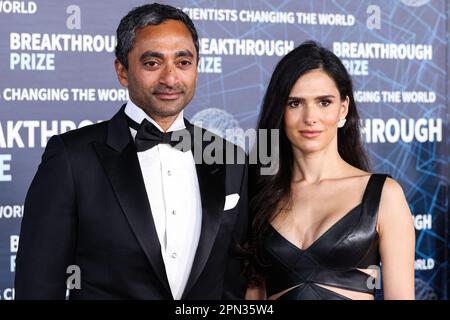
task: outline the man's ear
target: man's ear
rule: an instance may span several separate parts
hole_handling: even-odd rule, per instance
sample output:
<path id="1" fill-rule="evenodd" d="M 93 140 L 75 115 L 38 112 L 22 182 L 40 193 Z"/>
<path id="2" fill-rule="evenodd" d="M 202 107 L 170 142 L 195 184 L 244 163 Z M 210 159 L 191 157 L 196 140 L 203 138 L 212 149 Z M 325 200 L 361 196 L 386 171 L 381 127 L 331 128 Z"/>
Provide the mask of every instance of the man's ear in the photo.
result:
<path id="1" fill-rule="evenodd" d="M 116 58 L 114 63 L 117 76 L 120 83 L 123 87 L 128 87 L 128 81 L 127 70 L 117 58 Z"/>

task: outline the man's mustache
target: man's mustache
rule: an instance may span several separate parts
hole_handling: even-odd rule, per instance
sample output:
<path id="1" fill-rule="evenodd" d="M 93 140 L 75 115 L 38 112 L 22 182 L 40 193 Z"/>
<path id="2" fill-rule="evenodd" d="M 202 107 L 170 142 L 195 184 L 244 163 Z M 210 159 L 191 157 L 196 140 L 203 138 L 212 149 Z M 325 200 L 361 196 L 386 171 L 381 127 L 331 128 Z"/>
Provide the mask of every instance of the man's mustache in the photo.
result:
<path id="1" fill-rule="evenodd" d="M 157 94 L 167 94 L 182 93 L 185 91 L 183 86 L 175 86 L 171 87 L 163 86 L 158 86 L 154 88 L 153 87 L 152 93 Z"/>

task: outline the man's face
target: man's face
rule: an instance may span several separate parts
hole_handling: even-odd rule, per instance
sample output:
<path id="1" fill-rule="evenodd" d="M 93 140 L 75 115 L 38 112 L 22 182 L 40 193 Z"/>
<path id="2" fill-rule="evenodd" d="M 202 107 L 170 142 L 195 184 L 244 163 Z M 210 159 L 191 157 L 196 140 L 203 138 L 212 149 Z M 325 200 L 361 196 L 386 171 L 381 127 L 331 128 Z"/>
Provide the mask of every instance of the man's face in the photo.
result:
<path id="1" fill-rule="evenodd" d="M 116 60 L 116 69 L 120 83 L 128 89 L 132 101 L 149 115 L 156 120 L 176 117 L 181 110 L 191 101 L 195 91 L 197 76 L 197 54 L 191 34 L 187 28 L 182 22 L 175 20 L 167 20 L 160 25 L 150 26 L 137 30 L 133 48 L 128 54 L 128 70 Z"/>

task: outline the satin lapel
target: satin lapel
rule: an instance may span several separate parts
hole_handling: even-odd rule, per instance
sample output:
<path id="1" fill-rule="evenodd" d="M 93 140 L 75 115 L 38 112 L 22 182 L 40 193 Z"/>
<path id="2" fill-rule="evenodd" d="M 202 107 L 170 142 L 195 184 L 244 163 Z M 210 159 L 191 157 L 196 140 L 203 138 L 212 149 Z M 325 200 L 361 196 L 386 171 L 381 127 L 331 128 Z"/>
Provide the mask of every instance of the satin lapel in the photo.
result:
<path id="1" fill-rule="evenodd" d="M 196 169 L 200 192 L 202 207 L 202 224 L 200 237 L 193 264 L 189 278 L 184 291 L 182 299 L 184 299 L 199 277 L 204 268 L 209 257 L 217 235 L 221 222 L 225 200 L 225 166 L 218 164 L 206 165 L 203 161 L 196 164 Z M 205 146 L 209 143 L 208 141 L 200 143 L 195 138 L 192 152 L 204 151 Z M 193 126 L 185 119 L 186 127 L 191 133 L 192 138 L 194 129 L 196 133 L 204 134 L 204 130 L 198 128 Z"/>
<path id="2" fill-rule="evenodd" d="M 124 213 L 139 243 L 146 255 L 155 272 L 166 290 L 170 293 L 170 289 L 161 252 L 160 244 L 154 223 L 135 147 L 126 120 L 122 107 L 120 111 L 110 120 L 108 127 L 108 136 L 106 144 L 100 143 L 95 144 L 94 146 Z"/>

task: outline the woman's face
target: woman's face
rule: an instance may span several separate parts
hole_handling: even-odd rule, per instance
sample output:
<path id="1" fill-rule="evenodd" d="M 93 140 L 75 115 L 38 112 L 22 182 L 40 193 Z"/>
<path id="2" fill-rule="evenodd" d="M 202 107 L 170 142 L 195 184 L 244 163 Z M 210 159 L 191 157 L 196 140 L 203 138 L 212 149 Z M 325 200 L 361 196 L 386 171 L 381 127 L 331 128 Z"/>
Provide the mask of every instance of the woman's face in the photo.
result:
<path id="1" fill-rule="evenodd" d="M 285 108 L 284 121 L 285 132 L 293 147 L 298 149 L 304 153 L 312 153 L 329 148 L 337 148 L 337 126 L 339 119 L 346 117 L 348 110 L 348 96 L 342 101 L 337 87 L 333 79 L 322 70 L 318 69 L 309 72 L 298 78 L 291 91 Z"/>

